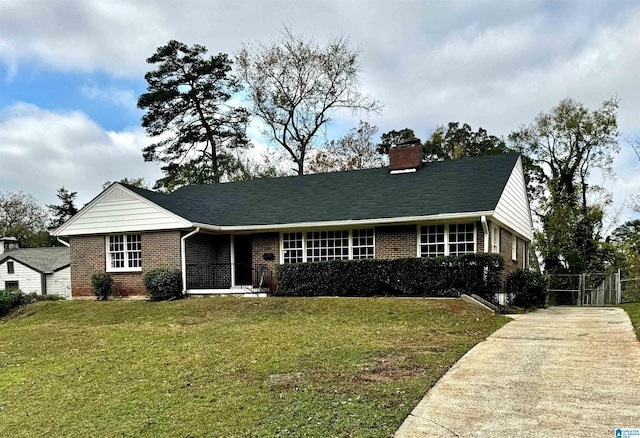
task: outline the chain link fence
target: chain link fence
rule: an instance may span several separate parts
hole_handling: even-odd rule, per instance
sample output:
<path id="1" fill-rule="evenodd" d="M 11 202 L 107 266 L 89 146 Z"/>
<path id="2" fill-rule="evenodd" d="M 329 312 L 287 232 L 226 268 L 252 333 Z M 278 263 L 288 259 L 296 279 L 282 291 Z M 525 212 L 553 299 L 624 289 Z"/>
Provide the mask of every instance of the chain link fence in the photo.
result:
<path id="1" fill-rule="evenodd" d="M 635 278 L 631 278 L 621 279 L 621 289 L 622 303 L 640 302 L 640 276 Z"/>

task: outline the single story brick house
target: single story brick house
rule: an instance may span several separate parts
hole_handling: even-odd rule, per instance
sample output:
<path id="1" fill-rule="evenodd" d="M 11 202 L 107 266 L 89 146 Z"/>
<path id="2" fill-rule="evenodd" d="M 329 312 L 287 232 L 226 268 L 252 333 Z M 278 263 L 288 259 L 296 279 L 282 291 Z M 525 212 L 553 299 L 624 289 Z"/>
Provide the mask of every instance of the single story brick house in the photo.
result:
<path id="1" fill-rule="evenodd" d="M 145 294 L 142 278 L 145 272 L 158 267 L 181 268 L 185 293 L 192 294 L 241 293 L 262 291 L 277 287 L 276 268 L 279 264 L 344 259 L 423 257 L 487 252 L 503 254 L 507 271 L 526 266 L 532 234 L 532 223 L 521 158 L 518 154 L 505 154 L 439 162 L 423 163 L 419 144 L 390 149 L 389 167 L 363 170 L 255 180 L 222 184 L 185 186 L 168 195 L 119 183 L 112 184 L 53 234 L 68 237 L 71 251 L 71 279 L 73 296 L 91 295 L 90 277 L 94 272 L 107 271 L 114 276 L 114 294 L 124 296 Z"/>
<path id="2" fill-rule="evenodd" d="M 0 289 L 19 289 L 25 293 L 35 293 L 39 295 L 61 295 L 68 299 L 71 299 L 70 251 L 68 247 L 19 248 L 16 238 L 0 238 Z"/>

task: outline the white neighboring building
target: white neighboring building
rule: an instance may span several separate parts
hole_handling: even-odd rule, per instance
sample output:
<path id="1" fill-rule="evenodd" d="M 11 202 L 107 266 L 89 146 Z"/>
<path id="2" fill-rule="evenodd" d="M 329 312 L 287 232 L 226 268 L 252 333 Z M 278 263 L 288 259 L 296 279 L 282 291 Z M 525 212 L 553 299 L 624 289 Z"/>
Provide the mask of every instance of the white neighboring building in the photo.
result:
<path id="1" fill-rule="evenodd" d="M 39 295 L 60 295 L 71 300 L 70 262 L 69 248 L 65 247 L 18 248 L 17 241 L 13 238 L 0 238 L 0 289 L 19 289 L 25 293 L 35 293 Z"/>

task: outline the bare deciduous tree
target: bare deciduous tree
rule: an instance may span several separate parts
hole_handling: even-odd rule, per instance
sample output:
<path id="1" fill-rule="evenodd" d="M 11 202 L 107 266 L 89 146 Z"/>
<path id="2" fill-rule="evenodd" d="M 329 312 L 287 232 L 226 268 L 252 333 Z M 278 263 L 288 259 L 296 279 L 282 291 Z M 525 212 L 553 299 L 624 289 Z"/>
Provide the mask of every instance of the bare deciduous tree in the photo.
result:
<path id="1" fill-rule="evenodd" d="M 338 171 L 355 170 L 378 167 L 383 165 L 382 155 L 377 152 L 377 145 L 373 142 L 372 137 L 376 134 L 378 130 L 377 126 L 372 125 L 365 121 L 360 121 L 358 128 L 352 128 L 348 134 L 336 141 L 332 141 L 324 148 L 319 148 L 309 162 L 309 171 L 313 173 L 318 173 Z"/>
<path id="2" fill-rule="evenodd" d="M 359 61 L 359 51 L 351 48 L 348 41 L 343 37 L 333 38 L 323 45 L 312 39 L 293 33 L 291 29 L 285 27 L 279 39 L 269 44 L 244 45 L 236 59 L 237 73 L 245 85 L 251 112 L 265 125 L 264 134 L 285 149 L 295 163 L 297 174 L 303 174 L 307 155 L 322 128 L 331 122 L 334 111 L 342 109 L 367 112 L 380 110 L 381 104 L 360 91 L 359 74 L 361 67 Z"/>

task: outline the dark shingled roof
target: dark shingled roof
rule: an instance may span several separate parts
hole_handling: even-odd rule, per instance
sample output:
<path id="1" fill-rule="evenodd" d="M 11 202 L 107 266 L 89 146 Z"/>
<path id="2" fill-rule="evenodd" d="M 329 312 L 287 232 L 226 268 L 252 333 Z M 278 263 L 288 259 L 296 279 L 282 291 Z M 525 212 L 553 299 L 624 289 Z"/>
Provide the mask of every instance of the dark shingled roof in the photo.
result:
<path id="1" fill-rule="evenodd" d="M 410 217 L 494 210 L 498 202 L 519 155 L 512 153 L 428 163 L 413 173 L 390 175 L 388 168 L 383 168 L 256 180 L 231 183 L 185 186 L 168 195 L 125 185 L 131 190 L 170 211 L 192 222 L 221 226 L 242 226 Z"/>
<path id="2" fill-rule="evenodd" d="M 0 256 L 0 264 L 9 259 L 13 259 L 25 265 L 42 273 L 51 273 L 70 265 L 70 253 L 68 247 L 42 247 L 40 248 L 21 248 L 8 251 Z"/>

